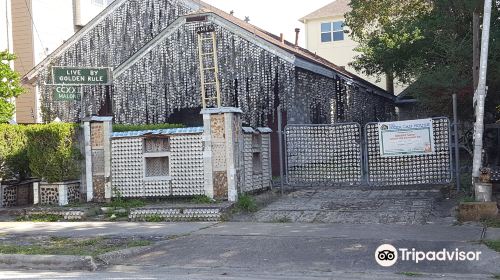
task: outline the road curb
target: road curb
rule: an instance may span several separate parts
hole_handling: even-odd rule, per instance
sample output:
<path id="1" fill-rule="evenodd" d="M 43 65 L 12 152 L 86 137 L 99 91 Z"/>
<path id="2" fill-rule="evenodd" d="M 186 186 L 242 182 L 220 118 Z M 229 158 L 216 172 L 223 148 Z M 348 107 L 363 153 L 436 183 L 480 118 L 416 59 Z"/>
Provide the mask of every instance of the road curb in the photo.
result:
<path id="1" fill-rule="evenodd" d="M 99 262 L 105 265 L 114 264 L 118 264 L 121 260 L 150 252 L 159 246 L 161 246 L 171 242 L 171 239 L 166 239 L 168 240 L 158 241 L 151 245 L 147 246 L 136 247 L 123 249 L 122 250 L 114 251 L 102 254 L 97 256 L 96 259 Z M 182 236 L 176 236 L 174 239 Z"/>
<path id="2" fill-rule="evenodd" d="M 96 259 L 99 262 L 103 263 L 104 265 L 108 265 L 114 262 L 118 261 L 141 254 L 147 253 L 153 250 L 159 243 L 157 243 L 157 244 L 149 246 L 136 247 L 119 250 L 106 253 L 96 256 L 95 260 Z"/>
<path id="3" fill-rule="evenodd" d="M 110 252 L 96 256 L 97 257 L 87 256 L 65 255 L 33 255 L 11 254 L 0 254 L 0 268 L 19 269 L 55 270 L 76 270 L 93 271 L 97 270 L 100 265 L 108 265 L 114 262 L 121 260 L 151 251 L 155 248 L 156 244 L 155 245 L 129 248 Z"/>
<path id="4" fill-rule="evenodd" d="M 90 256 L 59 255 L 32 255 L 10 254 L 0 254 L 0 267 L 12 269 L 13 268 L 25 268 L 41 270 L 78 270 L 95 271 L 97 267 L 95 260 Z"/>

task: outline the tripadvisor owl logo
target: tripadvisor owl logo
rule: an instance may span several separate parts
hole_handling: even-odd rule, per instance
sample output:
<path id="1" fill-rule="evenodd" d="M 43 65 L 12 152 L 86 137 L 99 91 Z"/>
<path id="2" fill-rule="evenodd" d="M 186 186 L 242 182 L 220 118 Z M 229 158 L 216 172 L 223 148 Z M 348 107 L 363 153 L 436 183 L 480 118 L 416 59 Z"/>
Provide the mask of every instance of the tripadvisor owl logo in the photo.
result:
<path id="1" fill-rule="evenodd" d="M 405 248 L 400 248 L 396 249 L 393 245 L 388 244 L 384 244 L 375 249 L 375 259 L 378 264 L 384 267 L 392 267 L 398 260 L 402 262 L 412 262 L 416 264 L 425 261 L 456 262 L 475 261 L 479 261 L 482 251 L 464 251 L 457 248 L 451 249 L 444 248 L 437 251 L 423 251 L 412 248 L 411 249 Z"/>
<path id="2" fill-rule="evenodd" d="M 397 249 L 393 246 L 389 244 L 383 244 L 378 247 L 375 252 L 375 259 L 378 264 L 384 267 L 388 267 L 392 266 L 396 263 L 398 258 L 398 254 Z"/>

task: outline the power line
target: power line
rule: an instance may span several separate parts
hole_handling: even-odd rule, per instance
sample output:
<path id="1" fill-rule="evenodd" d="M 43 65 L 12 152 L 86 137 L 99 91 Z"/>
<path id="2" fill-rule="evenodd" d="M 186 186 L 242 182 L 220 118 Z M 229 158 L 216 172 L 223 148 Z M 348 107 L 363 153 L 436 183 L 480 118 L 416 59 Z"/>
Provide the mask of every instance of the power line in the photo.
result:
<path id="1" fill-rule="evenodd" d="M 27 2 L 27 0 L 24 0 L 24 2 L 25 4 L 31 19 L 31 21 L 33 25 L 39 41 L 42 47 L 44 53 L 47 57 L 48 54 L 41 39 L 41 38 L 34 20 L 33 17 L 32 13 Z"/>
<path id="2" fill-rule="evenodd" d="M 10 51 L 11 51 L 10 43 L 10 39 L 9 24 L 9 16 L 8 1 L 5 1 L 5 7 L 6 15 L 5 13 L 6 19 L 6 30 L 7 46 L 7 50 Z"/>

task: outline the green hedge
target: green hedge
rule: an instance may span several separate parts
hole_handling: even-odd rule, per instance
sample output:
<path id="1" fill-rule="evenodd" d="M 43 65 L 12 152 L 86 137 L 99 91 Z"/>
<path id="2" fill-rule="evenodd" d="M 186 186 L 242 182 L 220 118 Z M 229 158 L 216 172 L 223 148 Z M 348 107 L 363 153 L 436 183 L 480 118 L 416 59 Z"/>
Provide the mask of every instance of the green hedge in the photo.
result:
<path id="1" fill-rule="evenodd" d="M 29 163 L 27 153 L 27 138 L 25 132 L 27 128 L 23 126 L 4 124 L 0 124 L 0 178 L 13 178 L 17 176 L 21 179 L 26 179 L 29 175 Z"/>
<path id="2" fill-rule="evenodd" d="M 82 158 L 77 141 L 78 126 L 74 124 L 55 123 L 51 124 L 22 126 L 16 125 L 0 125 L 0 166 L 4 166 L 3 171 L 0 175 L 5 178 L 13 177 L 12 175 L 17 174 L 22 180 L 30 175 L 47 181 L 51 183 L 56 182 L 78 179 L 80 175 L 80 162 Z"/>
<path id="3" fill-rule="evenodd" d="M 140 125 L 130 125 L 118 124 L 114 124 L 113 127 L 113 132 L 120 132 L 137 131 L 152 130 L 167 129 L 178 128 L 182 128 L 185 126 L 181 124 L 160 124 Z"/>

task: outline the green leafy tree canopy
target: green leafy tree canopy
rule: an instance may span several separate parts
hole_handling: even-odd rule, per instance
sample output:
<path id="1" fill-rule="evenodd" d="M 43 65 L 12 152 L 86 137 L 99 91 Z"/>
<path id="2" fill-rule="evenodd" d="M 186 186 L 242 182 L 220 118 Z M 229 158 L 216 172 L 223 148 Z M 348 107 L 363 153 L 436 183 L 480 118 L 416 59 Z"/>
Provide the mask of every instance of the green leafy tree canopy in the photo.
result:
<path id="1" fill-rule="evenodd" d="M 15 108 L 14 104 L 11 103 L 11 99 L 17 97 L 21 94 L 24 93 L 24 89 L 21 85 L 20 75 L 10 67 L 10 62 L 15 60 L 16 56 L 12 54 L 7 51 L 1 51 L 0 54 L 0 123 L 6 123 L 10 121 L 14 113 Z"/>
<path id="2" fill-rule="evenodd" d="M 389 73 L 398 81 L 410 85 L 406 92 L 416 98 L 434 115 L 451 115 L 451 94 L 456 93 L 459 98 L 459 109 L 462 119 L 472 119 L 473 71 L 473 11 L 482 13 L 481 0 L 474 0 L 351 0 L 352 11 L 346 14 L 346 24 L 349 28 L 353 39 L 360 44 L 356 49 L 359 53 L 351 64 L 357 70 L 369 75 L 379 77 Z M 499 104 L 500 76 L 500 21 L 499 2 L 495 1 L 491 24 L 489 60 L 487 112 L 491 121 L 496 113 L 495 106 Z"/>

